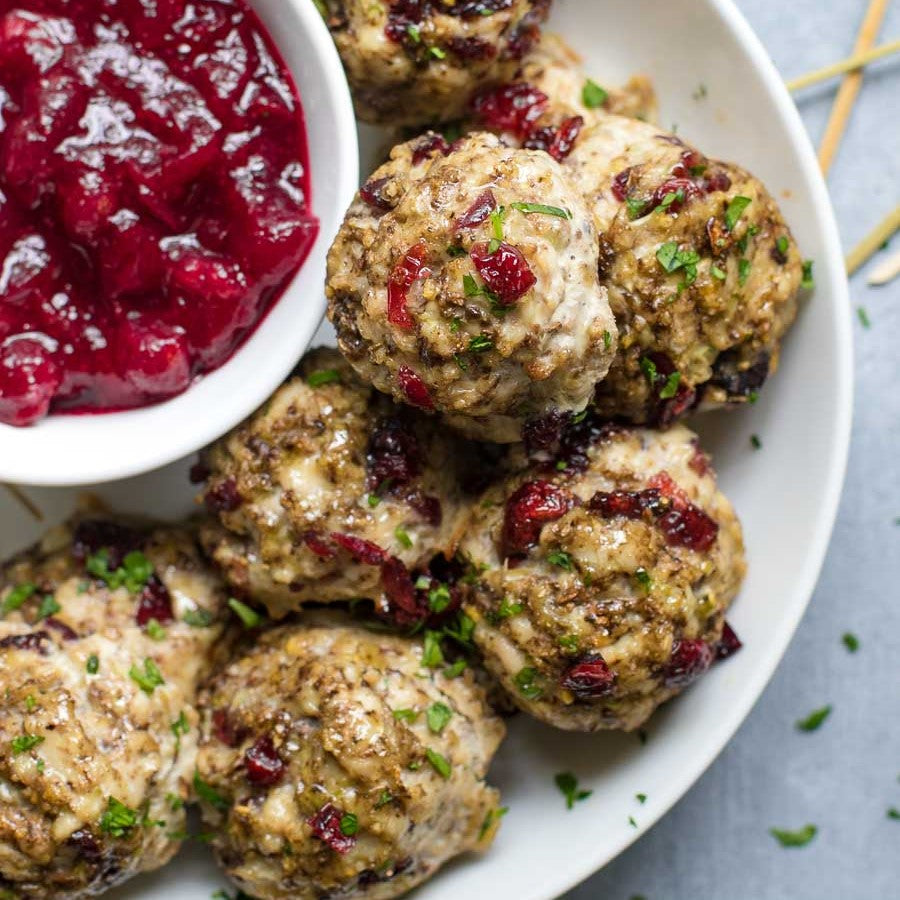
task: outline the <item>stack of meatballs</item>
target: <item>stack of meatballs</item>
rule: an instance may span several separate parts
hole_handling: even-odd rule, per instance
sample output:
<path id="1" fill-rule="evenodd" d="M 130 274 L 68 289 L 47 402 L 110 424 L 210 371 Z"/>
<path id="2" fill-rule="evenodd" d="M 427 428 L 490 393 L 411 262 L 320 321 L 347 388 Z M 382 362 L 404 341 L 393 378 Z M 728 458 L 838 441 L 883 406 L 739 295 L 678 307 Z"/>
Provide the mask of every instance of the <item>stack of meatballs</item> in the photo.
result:
<path id="1" fill-rule="evenodd" d="M 678 421 L 692 411 L 752 402 L 777 363 L 780 341 L 795 317 L 803 263 L 788 228 L 763 185 L 740 167 L 711 158 L 655 125 L 653 89 L 639 76 L 617 90 L 592 82 L 563 41 L 539 34 L 550 0 L 324 0 L 321 6 L 344 62 L 361 120 L 411 131 L 362 186 L 329 253 L 326 293 L 339 350 L 313 349 L 264 407 L 202 454 L 194 470 L 206 514 L 180 526 L 153 526 L 87 510 L 5 565 L 0 584 L 0 898 L 82 898 L 167 863 L 188 836 L 184 808 L 198 802 L 206 839 L 237 888 L 256 898 L 398 897 L 459 854 L 488 849 L 503 817 L 501 798 L 485 777 L 514 710 L 570 732 L 638 728 L 663 703 L 741 645 L 724 618 L 746 571 L 740 525 L 696 436 Z"/>

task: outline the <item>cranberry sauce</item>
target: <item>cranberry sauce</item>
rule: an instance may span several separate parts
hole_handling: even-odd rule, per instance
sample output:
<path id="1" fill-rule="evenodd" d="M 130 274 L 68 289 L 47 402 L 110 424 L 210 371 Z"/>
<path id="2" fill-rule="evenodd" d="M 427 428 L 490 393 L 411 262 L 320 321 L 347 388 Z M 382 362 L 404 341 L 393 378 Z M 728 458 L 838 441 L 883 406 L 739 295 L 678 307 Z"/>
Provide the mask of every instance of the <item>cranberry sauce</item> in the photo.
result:
<path id="1" fill-rule="evenodd" d="M 90 411 L 141 406 L 182 392 L 196 376 L 220 366 L 252 330 L 307 255 L 319 227 L 310 209 L 306 142 L 302 111 L 292 78 L 255 14 L 240 0 L 20 0 L 0 16 L 0 422 L 25 426 L 52 411 Z"/>

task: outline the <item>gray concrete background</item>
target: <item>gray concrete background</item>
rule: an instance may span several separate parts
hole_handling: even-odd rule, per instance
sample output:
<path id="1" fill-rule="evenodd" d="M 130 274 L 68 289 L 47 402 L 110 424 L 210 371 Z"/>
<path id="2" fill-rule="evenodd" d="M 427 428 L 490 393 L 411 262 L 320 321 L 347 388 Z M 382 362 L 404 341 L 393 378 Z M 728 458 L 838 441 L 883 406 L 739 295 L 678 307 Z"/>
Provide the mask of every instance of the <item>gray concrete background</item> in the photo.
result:
<path id="1" fill-rule="evenodd" d="M 866 309 L 872 328 L 854 324 L 856 362 L 855 421 L 847 482 L 828 558 L 809 610 L 774 679 L 737 736 L 696 786 L 654 829 L 600 873 L 565 897 L 570 900 L 767 900 L 887 900 L 900 897 L 900 821 L 887 818 L 889 807 L 900 809 L 900 524 L 900 387 L 900 280 L 880 290 L 866 286 L 865 270 L 851 281 L 852 303 Z M 900 202 L 900 57 L 872 67 L 828 180 L 844 245 L 848 250 Z M 848 56 L 868 0 L 737 0 L 786 79 Z M 798 104 L 814 143 L 822 134 L 834 94 L 834 82 L 799 93 Z M 808 823 L 817 824 L 820 834 L 804 849 L 782 849 L 767 832 L 770 827 L 798 828 Z M 833 713 L 817 733 L 797 732 L 795 720 L 830 702 Z M 900 37 L 900 3 L 893 2 L 878 42 Z M 847 630 L 859 635 L 860 650 L 850 655 L 840 639 Z M 900 248 L 900 234 L 890 246 Z"/>

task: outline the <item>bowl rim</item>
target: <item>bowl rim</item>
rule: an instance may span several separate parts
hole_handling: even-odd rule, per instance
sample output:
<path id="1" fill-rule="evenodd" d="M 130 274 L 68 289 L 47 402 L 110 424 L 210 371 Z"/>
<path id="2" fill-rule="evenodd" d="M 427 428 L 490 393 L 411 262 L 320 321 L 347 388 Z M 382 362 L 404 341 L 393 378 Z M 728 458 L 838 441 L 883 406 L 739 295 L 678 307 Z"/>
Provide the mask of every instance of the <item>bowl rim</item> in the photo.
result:
<path id="1" fill-rule="evenodd" d="M 631 829 L 604 847 L 604 852 L 579 864 L 576 859 L 562 876 L 534 885 L 533 890 L 518 900 L 542 900 L 568 892 L 604 867 L 640 838 L 680 800 L 722 752 L 756 704 L 783 657 L 810 602 L 824 562 L 835 523 L 846 474 L 852 428 L 854 380 L 851 303 L 838 226 L 818 160 L 802 118 L 771 57 L 734 0 L 707 0 L 712 14 L 717 16 L 745 51 L 759 74 L 780 121 L 797 151 L 802 172 L 809 180 L 812 200 L 819 214 L 827 251 L 826 258 L 816 260 L 820 279 L 827 282 L 834 294 L 832 329 L 836 337 L 834 423 L 829 447 L 831 458 L 827 481 L 821 488 L 822 501 L 813 539 L 806 548 L 804 567 L 797 573 L 794 590 L 788 596 L 786 622 L 768 646 L 762 660 L 723 713 L 716 730 L 684 767 L 667 782 L 665 790 L 655 792 L 653 810 L 647 810 L 638 828 Z"/>
<path id="2" fill-rule="evenodd" d="M 327 26 L 315 5 L 304 0 L 279 0 L 276 14 L 294 19 L 294 27 L 280 28 L 276 34 L 258 0 L 246 0 L 263 21 L 299 87 L 302 79 L 287 57 L 295 34 L 302 34 L 312 47 L 311 62 L 315 67 L 318 88 L 325 94 L 324 103 L 309 105 L 301 92 L 306 133 L 320 108 L 327 105 L 327 117 L 341 140 L 335 141 L 327 173 L 321 165 L 312 167 L 313 211 L 320 223 L 320 231 L 306 259 L 284 288 L 282 294 L 230 358 L 219 367 L 194 382 L 181 394 L 144 407 L 93 414 L 54 414 L 25 429 L 0 423 L 0 481 L 47 487 L 90 485 L 127 478 L 160 468 L 192 453 L 219 437 L 258 407 L 284 380 L 311 341 L 325 314 L 324 261 L 320 294 L 307 300 L 310 318 L 300 326 L 306 341 L 298 341 L 293 351 L 270 358 L 255 341 L 277 309 L 313 264 L 315 256 L 323 258 L 359 184 L 358 133 L 351 96 L 343 67 Z M 165 440 L 135 441 L 127 433 L 134 427 L 165 429 L 167 409 L 183 423 L 188 417 L 191 428 L 171 427 Z M 203 402 L 218 376 L 228 377 L 239 392 L 228 405 Z M 63 447 L 51 466 L 44 454 L 32 454 L 28 450 L 46 442 Z M 317 203 L 323 180 L 332 180 L 329 193 L 335 200 L 323 209 Z M 126 444 L 127 453 L 104 452 L 105 438 Z M 90 420 L 93 434 L 86 436 L 84 422 Z M 240 386 L 252 383 L 252 390 L 240 391 Z M 235 370 L 243 374 L 237 382 Z"/>

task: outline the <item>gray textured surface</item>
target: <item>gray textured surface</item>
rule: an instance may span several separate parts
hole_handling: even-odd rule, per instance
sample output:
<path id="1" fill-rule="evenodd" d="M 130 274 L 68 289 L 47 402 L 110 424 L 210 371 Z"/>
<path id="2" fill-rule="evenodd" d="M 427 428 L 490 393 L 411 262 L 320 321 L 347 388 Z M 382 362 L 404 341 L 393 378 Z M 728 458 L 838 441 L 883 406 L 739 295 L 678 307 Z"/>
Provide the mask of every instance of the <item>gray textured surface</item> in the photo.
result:
<path id="1" fill-rule="evenodd" d="M 881 290 L 866 286 L 864 270 L 850 283 L 853 303 L 866 309 L 872 324 L 868 331 L 855 321 L 856 383 L 855 426 L 847 482 L 829 555 L 809 610 L 777 674 L 737 736 L 697 785 L 655 828 L 607 868 L 567 896 L 566 900 L 627 900 L 637 895 L 653 900 L 882 900 L 900 897 L 900 822 L 886 817 L 888 807 L 900 808 L 900 531 L 900 507 L 900 280 Z M 850 248 L 900 201 L 900 57 L 880 63 L 869 75 L 828 181 L 845 247 Z M 868 1 L 857 0 L 823 3 L 816 0 L 738 0 L 785 78 L 801 74 L 848 55 Z M 798 94 L 798 104 L 814 142 L 821 136 L 834 94 L 833 83 Z M 812 844 L 802 849 L 783 849 L 767 834 L 770 826 L 796 828 L 810 822 L 821 829 Z M 806 735 L 795 730 L 794 721 L 829 702 L 835 710 L 819 731 Z M 892 3 L 880 40 L 900 38 L 900 3 Z M 862 646 L 856 654 L 847 653 L 840 638 L 848 630 L 858 635 Z"/>

